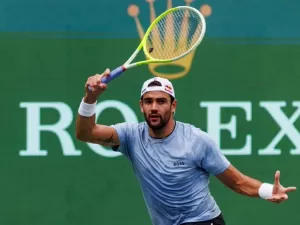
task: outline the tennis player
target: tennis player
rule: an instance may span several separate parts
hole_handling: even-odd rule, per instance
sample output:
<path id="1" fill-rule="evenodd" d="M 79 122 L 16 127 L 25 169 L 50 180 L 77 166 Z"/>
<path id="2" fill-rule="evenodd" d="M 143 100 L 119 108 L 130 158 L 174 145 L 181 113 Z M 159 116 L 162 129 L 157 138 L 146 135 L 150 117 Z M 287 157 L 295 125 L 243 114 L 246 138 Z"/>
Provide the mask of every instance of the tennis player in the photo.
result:
<path id="1" fill-rule="evenodd" d="M 95 110 L 98 97 L 108 86 L 100 81 L 103 76 L 109 76 L 110 71 L 108 69 L 102 74 L 89 77 L 86 83 L 86 93 L 79 107 L 76 125 L 76 134 L 78 139 L 86 142 L 95 143 L 105 146 L 111 146 L 113 150 L 120 152 L 130 160 L 135 174 L 140 184 L 153 225 L 226 225 L 220 209 L 211 194 L 209 188 L 209 175 L 214 175 L 229 188 L 240 194 L 252 197 L 258 197 L 276 203 L 280 203 L 288 199 L 288 192 L 296 190 L 295 186 L 284 188 L 279 181 L 280 172 L 276 171 L 274 184 L 265 183 L 249 177 L 240 172 L 231 164 L 211 138 L 203 131 L 189 124 L 174 120 L 174 114 L 176 110 L 176 102 L 174 87 L 169 80 L 157 77 L 145 81 L 141 89 L 140 102 L 140 108 L 145 118 L 145 122 L 137 123 L 121 123 L 109 126 L 95 124 Z M 87 90 L 89 85 L 93 91 Z"/>

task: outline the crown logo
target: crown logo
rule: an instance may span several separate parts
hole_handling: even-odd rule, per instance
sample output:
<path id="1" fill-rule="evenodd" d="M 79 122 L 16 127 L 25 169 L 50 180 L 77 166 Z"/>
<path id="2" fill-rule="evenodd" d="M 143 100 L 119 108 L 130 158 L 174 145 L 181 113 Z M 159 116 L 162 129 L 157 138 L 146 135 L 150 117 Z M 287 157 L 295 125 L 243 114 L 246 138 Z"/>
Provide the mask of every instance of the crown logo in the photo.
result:
<path id="1" fill-rule="evenodd" d="M 154 76 L 163 77 L 169 79 L 177 79 L 183 77 L 187 75 L 191 68 L 192 63 L 196 50 L 182 58 L 176 61 L 167 64 L 161 63 L 152 63 L 147 65 L 150 71 Z M 139 15 L 139 7 L 133 4 L 128 6 L 128 13 L 135 21 L 137 29 L 140 39 L 142 39 L 145 33 L 143 28 L 138 17 Z M 154 0 L 146 0 L 149 4 L 150 14 L 150 19 L 151 23 L 156 19 L 156 13 L 154 5 Z M 202 4 L 199 10 L 205 18 L 212 14 L 212 10 L 210 6 L 206 4 Z M 167 9 L 172 8 L 172 0 L 167 0 Z M 186 5 L 189 7 L 194 0 L 184 0 Z M 169 27 L 165 30 L 172 32 L 172 27 Z M 163 69 L 167 69 L 168 72 L 163 71 Z M 168 39 L 164 40 L 168 42 Z M 169 41 L 173 41 L 170 38 Z M 172 70 L 177 69 L 174 71 Z"/>

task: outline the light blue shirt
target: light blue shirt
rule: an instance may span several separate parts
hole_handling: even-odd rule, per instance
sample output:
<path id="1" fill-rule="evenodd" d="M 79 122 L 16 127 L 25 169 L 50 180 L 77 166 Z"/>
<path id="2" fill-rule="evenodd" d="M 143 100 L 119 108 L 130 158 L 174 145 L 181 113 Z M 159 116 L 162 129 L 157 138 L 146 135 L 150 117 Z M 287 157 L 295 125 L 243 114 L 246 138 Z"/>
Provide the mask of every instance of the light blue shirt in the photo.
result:
<path id="1" fill-rule="evenodd" d="M 191 125 L 177 121 L 174 131 L 167 137 L 163 139 L 157 139 L 153 138 L 149 135 L 147 122 L 137 123 L 122 123 L 111 126 L 116 129 L 120 140 L 120 146 L 116 149 L 123 154 L 130 160 L 137 178 L 140 184 L 153 225 L 177 225 L 188 222 L 198 222 L 212 219 L 218 216 L 221 212 L 209 190 L 209 174 L 216 175 L 223 172 L 231 164 L 229 162 L 215 143 L 205 132 Z"/>

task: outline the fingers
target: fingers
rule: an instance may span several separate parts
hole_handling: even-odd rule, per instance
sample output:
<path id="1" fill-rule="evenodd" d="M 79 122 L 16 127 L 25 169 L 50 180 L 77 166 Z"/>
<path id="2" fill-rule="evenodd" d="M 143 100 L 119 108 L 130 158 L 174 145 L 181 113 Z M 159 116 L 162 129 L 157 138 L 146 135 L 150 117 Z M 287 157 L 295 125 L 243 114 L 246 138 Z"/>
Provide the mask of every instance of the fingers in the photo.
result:
<path id="1" fill-rule="evenodd" d="M 110 70 L 108 67 L 101 75 L 97 76 L 97 83 L 100 88 L 104 89 L 106 88 L 106 84 L 102 83 L 102 78 L 105 77 L 109 76 L 110 74 Z"/>
<path id="2" fill-rule="evenodd" d="M 102 78 L 105 77 L 109 76 L 110 74 L 110 70 L 108 67 L 101 75 L 97 74 L 96 77 L 97 86 L 99 86 L 101 88 L 106 88 L 106 86 L 103 82 L 102 84 Z"/>
<path id="3" fill-rule="evenodd" d="M 288 199 L 288 195 L 285 193 L 291 192 L 296 190 L 296 187 L 290 187 L 284 188 L 280 183 L 280 171 L 276 171 L 275 176 L 273 191 L 273 195 L 269 198 L 266 200 L 276 203 L 280 203 Z"/>
<path id="4" fill-rule="evenodd" d="M 104 71 L 103 76 L 109 76 L 110 74 L 110 69 L 108 68 Z"/>
<path id="5" fill-rule="evenodd" d="M 97 74 L 95 76 L 95 87 L 99 87 L 99 88 L 104 90 L 105 88 L 106 90 L 106 84 L 102 83 L 102 81 L 101 81 L 103 76 L 105 75 L 101 75 Z"/>
<path id="6" fill-rule="evenodd" d="M 89 77 L 86 83 L 86 87 L 88 90 L 88 91 L 100 93 L 101 92 L 107 88 L 107 86 L 104 82 L 103 84 L 102 81 L 103 77 L 108 76 L 110 75 L 110 71 L 111 70 L 107 69 L 100 75 L 101 74 L 97 74 L 93 76 Z"/>
<path id="7" fill-rule="evenodd" d="M 295 187 L 289 187 L 284 189 L 285 193 L 292 192 L 292 191 L 296 191 L 298 189 Z"/>
<path id="8" fill-rule="evenodd" d="M 276 171 L 275 175 L 275 179 L 274 184 L 276 185 L 280 185 L 280 180 L 279 182 L 280 176 L 280 171 Z"/>
<path id="9" fill-rule="evenodd" d="M 284 194 L 280 195 L 274 195 L 271 197 L 266 199 L 269 201 L 275 203 L 281 203 L 283 201 L 288 200 L 288 196 L 287 194 Z"/>
<path id="10" fill-rule="evenodd" d="M 296 190 L 297 189 L 296 187 L 292 187 L 284 188 L 280 185 L 280 171 L 276 171 L 275 175 L 274 188 L 275 189 L 276 189 L 275 193 L 276 192 L 280 189 L 285 193 L 291 192 Z"/>
<path id="11" fill-rule="evenodd" d="M 269 201 L 275 203 L 281 203 L 283 201 L 288 200 L 288 195 L 286 193 L 293 191 L 297 190 L 296 189 L 296 187 L 289 187 L 287 188 L 283 188 L 282 192 L 277 194 L 273 194 L 273 196 L 269 198 L 266 199 Z"/>
<path id="12" fill-rule="evenodd" d="M 98 77 L 102 75 L 97 74 L 93 76 L 88 78 L 88 79 L 85 86 L 88 91 L 93 92 L 97 91 L 98 83 L 99 81 L 97 80 L 101 79 Z"/>

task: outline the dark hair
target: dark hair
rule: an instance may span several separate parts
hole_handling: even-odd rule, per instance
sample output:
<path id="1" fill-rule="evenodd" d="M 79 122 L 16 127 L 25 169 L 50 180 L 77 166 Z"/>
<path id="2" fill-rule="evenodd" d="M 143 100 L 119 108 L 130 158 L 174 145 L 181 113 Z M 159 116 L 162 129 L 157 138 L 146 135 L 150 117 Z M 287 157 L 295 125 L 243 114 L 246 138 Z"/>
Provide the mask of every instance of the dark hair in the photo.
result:
<path id="1" fill-rule="evenodd" d="M 148 87 L 157 86 L 162 86 L 162 84 L 158 81 L 155 80 L 153 81 L 150 83 L 149 83 Z"/>
<path id="2" fill-rule="evenodd" d="M 162 84 L 158 81 L 154 80 L 156 81 L 151 81 L 153 82 L 149 83 L 148 87 L 158 86 L 162 86 Z M 171 102 L 172 104 L 175 99 L 174 97 L 169 94 L 169 95 L 171 99 Z M 142 95 L 141 100 L 143 100 L 143 96 Z"/>

